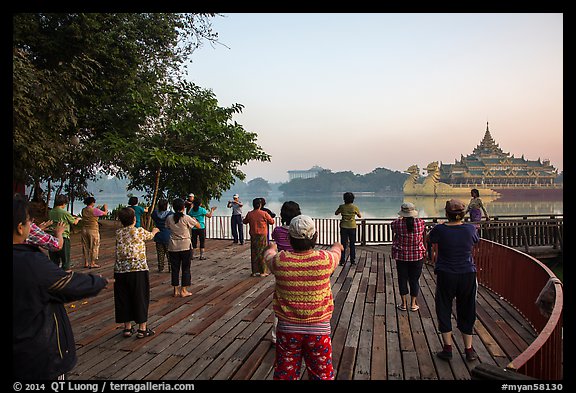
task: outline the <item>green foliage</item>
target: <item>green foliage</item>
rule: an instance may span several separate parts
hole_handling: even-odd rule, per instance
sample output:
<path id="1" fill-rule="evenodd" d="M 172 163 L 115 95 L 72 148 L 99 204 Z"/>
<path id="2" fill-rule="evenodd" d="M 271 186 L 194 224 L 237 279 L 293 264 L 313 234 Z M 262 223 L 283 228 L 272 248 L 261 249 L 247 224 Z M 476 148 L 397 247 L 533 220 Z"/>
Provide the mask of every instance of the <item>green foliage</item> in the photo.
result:
<path id="1" fill-rule="evenodd" d="M 270 192 L 271 188 L 270 184 L 264 179 L 260 177 L 253 179 L 247 183 L 248 188 L 250 191 L 250 193 L 262 195 L 266 195 Z"/>
<path id="2" fill-rule="evenodd" d="M 128 188 L 146 191 L 151 199 L 157 190 L 169 199 L 193 192 L 204 201 L 217 198 L 234 184 L 236 178 L 244 179 L 245 175 L 237 168 L 251 160 L 269 161 L 270 157 L 256 143 L 257 134 L 245 130 L 243 126 L 233 121 L 233 115 L 242 111 L 242 105 L 236 104 L 228 108 L 218 106 L 218 102 L 211 90 L 201 88 L 190 82 L 182 81 L 172 85 L 165 85 L 161 92 L 161 117 L 150 118 L 147 127 L 139 134 L 137 139 L 128 141 L 120 136 L 112 135 L 107 139 L 106 145 L 126 170 L 131 180 Z"/>
<path id="3" fill-rule="evenodd" d="M 108 133 L 130 139 L 135 136 L 148 118 L 158 108 L 156 92 L 160 83 L 179 76 L 180 66 L 204 40 L 215 41 L 218 35 L 212 31 L 209 19 L 215 14 L 137 13 L 13 13 L 13 102 L 14 114 L 13 153 L 16 158 L 13 167 L 14 179 L 28 184 L 43 179 L 66 179 L 74 176 L 80 187 L 85 186 L 85 180 L 94 177 L 96 167 L 108 173 L 121 173 L 122 168 L 115 165 L 114 157 L 103 154 L 102 144 Z M 80 146 L 72 146 L 69 141 L 75 135 L 81 138 Z"/>
<path id="4" fill-rule="evenodd" d="M 14 179 L 29 184 L 48 180 L 50 185 L 57 182 L 72 196 L 85 196 L 87 183 L 100 173 L 130 178 L 129 188 L 144 191 L 154 201 L 158 193 L 169 198 L 186 195 L 191 190 L 204 200 L 218 197 L 234 183 L 235 178 L 245 179 L 239 167 L 251 160 L 270 160 L 269 156 L 256 144 L 256 134 L 245 130 L 231 118 L 244 109 L 241 103 L 222 108 L 211 91 L 182 80 L 181 66 L 204 41 L 217 42 L 218 36 L 212 29 L 210 20 L 215 14 L 149 13 L 22 13 L 13 15 L 14 131 L 13 135 Z M 71 144 L 72 137 L 78 137 L 79 144 Z"/>

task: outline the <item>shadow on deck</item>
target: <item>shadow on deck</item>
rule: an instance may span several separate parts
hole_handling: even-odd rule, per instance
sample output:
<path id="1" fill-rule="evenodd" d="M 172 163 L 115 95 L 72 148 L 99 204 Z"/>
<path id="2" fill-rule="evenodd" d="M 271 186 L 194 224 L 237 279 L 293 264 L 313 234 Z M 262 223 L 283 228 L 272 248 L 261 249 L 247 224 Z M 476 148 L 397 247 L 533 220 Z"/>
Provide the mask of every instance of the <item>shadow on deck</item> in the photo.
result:
<path id="1" fill-rule="evenodd" d="M 275 350 L 271 343 L 273 316 L 271 305 L 275 277 L 250 277 L 250 245 L 233 245 L 230 240 L 206 240 L 206 260 L 193 259 L 191 297 L 186 298 L 171 297 L 170 273 L 158 273 L 154 242 L 147 243 L 148 262 L 150 267 L 151 299 L 148 324 L 157 332 L 154 336 L 144 339 L 122 338 L 122 324 L 115 322 L 112 283 L 97 296 L 67 305 L 77 344 L 78 363 L 68 376 L 71 380 L 271 380 Z M 338 380 L 471 380 L 470 370 L 481 363 L 504 367 L 536 338 L 535 332 L 514 308 L 481 286 L 478 296 L 477 320 L 473 342 L 480 359 L 469 363 L 464 359 L 461 334 L 454 329 L 455 357 L 450 363 L 437 359 L 434 353 L 441 350 L 441 337 L 437 330 L 434 303 L 435 278 L 431 266 L 425 265 L 421 279 L 420 310 L 416 312 L 401 312 L 394 306 L 399 302 L 394 261 L 390 259 L 390 246 L 357 247 L 357 265 L 338 266 L 332 277 L 335 310 L 332 318 L 333 360 Z M 114 259 L 114 230 L 120 224 L 105 220 L 101 228 L 100 268 L 89 271 L 112 279 Z M 74 270 L 84 272 L 79 235 L 72 234 L 72 257 Z"/>

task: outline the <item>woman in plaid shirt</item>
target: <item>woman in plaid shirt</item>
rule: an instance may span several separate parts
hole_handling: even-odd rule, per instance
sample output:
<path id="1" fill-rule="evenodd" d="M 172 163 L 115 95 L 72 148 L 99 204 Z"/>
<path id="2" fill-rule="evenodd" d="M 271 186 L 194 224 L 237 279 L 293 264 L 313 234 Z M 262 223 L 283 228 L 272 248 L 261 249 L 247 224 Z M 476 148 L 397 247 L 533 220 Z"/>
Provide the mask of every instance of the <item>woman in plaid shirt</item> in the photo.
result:
<path id="1" fill-rule="evenodd" d="M 418 218 L 418 212 L 413 203 L 403 203 L 398 214 L 400 217 L 392 222 L 391 226 L 393 234 L 392 256 L 396 261 L 399 289 L 402 301 L 397 307 L 401 311 L 407 311 L 407 296 L 409 292 L 411 297 L 410 310 L 416 312 L 419 308 L 417 302 L 417 298 L 419 291 L 419 281 L 426 253 L 426 248 L 424 243 L 425 233 L 425 225 L 424 220 Z"/>

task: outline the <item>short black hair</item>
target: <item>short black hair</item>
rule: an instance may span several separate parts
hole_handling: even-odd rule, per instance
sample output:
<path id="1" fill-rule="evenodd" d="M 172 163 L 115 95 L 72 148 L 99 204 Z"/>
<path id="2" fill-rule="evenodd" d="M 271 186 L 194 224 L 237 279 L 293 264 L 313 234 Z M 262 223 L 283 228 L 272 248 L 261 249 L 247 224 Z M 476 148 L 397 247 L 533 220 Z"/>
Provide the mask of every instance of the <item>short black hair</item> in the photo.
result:
<path id="1" fill-rule="evenodd" d="M 343 195 L 344 204 L 345 203 L 353 203 L 355 198 L 354 194 L 351 192 L 345 192 Z"/>
<path id="2" fill-rule="evenodd" d="M 19 194 L 13 197 L 13 232 L 16 232 L 19 224 L 24 224 L 30 219 L 29 210 L 29 204 L 27 200 Z"/>
<path id="3" fill-rule="evenodd" d="M 135 221 L 135 212 L 132 208 L 126 207 L 122 207 L 118 213 L 118 217 L 123 226 L 126 227 L 132 225 Z"/>
<path id="4" fill-rule="evenodd" d="M 93 196 L 89 196 L 84 199 L 84 204 L 86 205 L 90 205 L 96 201 L 94 197 Z"/>
<path id="5" fill-rule="evenodd" d="M 253 201 L 253 208 L 255 209 L 259 209 L 261 206 L 261 198 L 254 198 Z"/>
<path id="6" fill-rule="evenodd" d="M 128 204 L 131 205 L 137 205 L 138 203 L 138 198 L 139 197 L 133 196 L 129 198 Z"/>
<path id="7" fill-rule="evenodd" d="M 458 220 L 463 220 L 465 213 L 463 212 L 458 213 L 454 213 L 450 212 L 450 213 L 446 211 L 446 213 L 445 214 L 449 222 L 460 221 Z"/>
<path id="8" fill-rule="evenodd" d="M 168 200 L 164 199 L 160 199 L 158 202 L 158 210 L 161 211 L 166 211 L 168 207 Z"/>
<path id="9" fill-rule="evenodd" d="M 310 239 L 300 239 L 294 238 L 291 236 L 289 236 L 289 240 L 291 245 L 295 252 L 296 251 L 307 251 L 313 249 L 316 245 L 317 238 L 318 236 L 318 232 L 315 232 L 314 236 Z"/>
<path id="10" fill-rule="evenodd" d="M 198 211 L 201 204 L 201 199 L 198 197 L 194 197 L 194 200 L 192 202 L 192 210 L 196 212 Z"/>
<path id="11" fill-rule="evenodd" d="M 184 216 L 184 213 L 181 211 L 184 209 L 185 205 L 185 201 L 181 198 L 175 198 L 172 202 L 172 206 L 175 212 L 174 217 L 174 222 L 177 224 L 179 222 L 180 218 Z"/>
<path id="12" fill-rule="evenodd" d="M 475 197 L 479 197 L 480 196 L 479 191 L 478 189 L 474 188 L 472 190 L 471 188 L 471 192 Z"/>
<path id="13" fill-rule="evenodd" d="M 296 216 L 301 215 L 301 211 L 298 203 L 291 201 L 287 201 L 282 204 L 280 215 L 282 224 L 289 225 L 291 220 Z"/>
<path id="14" fill-rule="evenodd" d="M 54 202 L 54 206 L 59 206 L 67 204 L 69 201 L 69 199 L 67 195 L 63 194 L 59 194 L 55 196 Z"/>

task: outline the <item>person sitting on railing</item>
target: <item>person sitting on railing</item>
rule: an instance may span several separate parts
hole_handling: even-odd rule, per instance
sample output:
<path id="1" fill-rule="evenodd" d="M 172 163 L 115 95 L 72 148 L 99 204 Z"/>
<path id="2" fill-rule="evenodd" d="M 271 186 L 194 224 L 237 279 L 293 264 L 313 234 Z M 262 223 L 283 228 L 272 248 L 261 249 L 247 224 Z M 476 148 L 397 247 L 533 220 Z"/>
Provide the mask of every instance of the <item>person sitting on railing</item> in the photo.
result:
<path id="1" fill-rule="evenodd" d="M 430 242 L 438 245 L 438 253 L 434 271 L 437 277 L 435 304 L 439 330 L 442 334 L 443 350 L 436 355 L 443 360 L 452 360 L 452 326 L 451 321 L 453 300 L 456 299 L 457 325 L 463 336 L 466 358 L 469 362 L 477 359 L 477 355 L 472 345 L 473 331 L 476 318 L 476 307 L 477 285 L 476 268 L 472 254 L 473 245 L 479 242 L 478 233 L 474 225 L 463 222 L 466 209 L 465 204 L 461 201 L 454 198 L 446 202 L 445 209 L 448 222 L 434 226 L 429 234 Z"/>
<path id="2" fill-rule="evenodd" d="M 467 208 L 464 214 L 469 213 L 470 217 L 470 221 L 475 222 L 480 222 L 482 218 L 482 211 L 487 221 L 490 220 L 489 216 L 486 210 L 480 197 L 478 189 L 471 189 L 471 199 Z"/>

